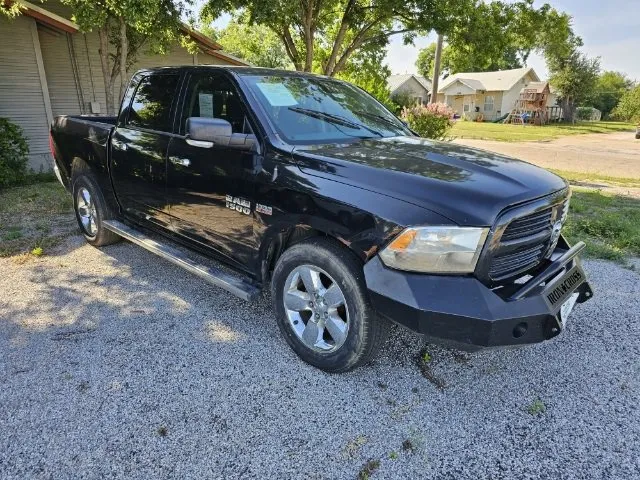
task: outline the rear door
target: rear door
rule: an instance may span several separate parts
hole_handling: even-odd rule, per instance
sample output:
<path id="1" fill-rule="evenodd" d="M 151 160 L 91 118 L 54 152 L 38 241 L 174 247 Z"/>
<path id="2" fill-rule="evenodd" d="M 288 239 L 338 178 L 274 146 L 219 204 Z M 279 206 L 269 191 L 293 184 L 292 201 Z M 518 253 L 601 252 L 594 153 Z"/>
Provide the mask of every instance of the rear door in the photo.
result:
<path id="1" fill-rule="evenodd" d="M 205 148 L 187 140 L 185 128 L 187 117 L 205 117 L 225 119 L 231 123 L 234 133 L 254 133 L 236 87 L 224 73 L 205 70 L 193 72 L 185 81 L 184 100 L 177 134 L 172 140 L 169 148 L 167 170 L 167 187 L 173 228 L 175 232 L 214 251 L 242 268 L 246 268 L 255 252 L 256 242 L 253 234 L 254 196 L 256 172 L 253 167 L 256 153 L 214 144 Z"/>
<path id="2" fill-rule="evenodd" d="M 169 227 L 168 204 L 166 193 L 166 169 L 167 151 L 172 135 L 173 115 L 177 103 L 178 89 L 181 77 L 179 71 L 167 72 L 157 73 L 148 72 L 137 77 L 133 93 L 125 101 L 118 125 L 112 136 L 111 145 L 111 173 L 117 198 L 126 215 L 137 221 L 149 222 L 162 227 Z"/>

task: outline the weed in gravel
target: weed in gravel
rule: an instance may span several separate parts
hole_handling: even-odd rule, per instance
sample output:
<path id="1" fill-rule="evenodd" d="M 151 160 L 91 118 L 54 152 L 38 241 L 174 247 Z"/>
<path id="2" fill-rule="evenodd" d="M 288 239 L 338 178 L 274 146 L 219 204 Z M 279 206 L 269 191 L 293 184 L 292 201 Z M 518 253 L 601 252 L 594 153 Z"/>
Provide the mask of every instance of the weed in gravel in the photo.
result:
<path id="1" fill-rule="evenodd" d="M 44 253 L 42 247 L 36 247 L 31 250 L 31 254 L 34 256 L 42 256 Z"/>
<path id="2" fill-rule="evenodd" d="M 389 387 L 384 383 L 379 381 L 377 384 L 377 385 L 381 390 L 385 390 Z"/>
<path id="3" fill-rule="evenodd" d="M 163 426 L 158 427 L 157 432 L 157 434 L 161 437 L 165 437 L 168 435 L 168 431 L 167 427 L 163 425 Z"/>
<path id="4" fill-rule="evenodd" d="M 362 435 L 358 435 L 357 437 L 352 440 L 348 442 L 344 449 L 343 453 L 346 458 L 351 459 L 355 458 L 362 446 L 366 444 L 368 440 L 366 436 Z"/>
<path id="5" fill-rule="evenodd" d="M 82 381 L 78 384 L 77 389 L 80 393 L 85 393 L 89 388 L 89 382 L 85 381 Z"/>
<path id="6" fill-rule="evenodd" d="M 380 467 L 380 461 L 376 459 L 369 459 L 362 467 L 357 476 L 357 480 L 368 480 L 373 473 Z"/>
<path id="7" fill-rule="evenodd" d="M 389 458 L 392 460 L 397 460 L 399 456 L 397 452 L 393 451 L 389 453 Z"/>
<path id="8" fill-rule="evenodd" d="M 531 404 L 527 406 L 526 411 L 531 415 L 539 415 L 545 413 L 546 409 L 546 405 L 544 403 L 541 399 L 537 398 Z"/>
<path id="9" fill-rule="evenodd" d="M 411 453 L 413 453 L 415 449 L 415 447 L 413 443 L 410 439 L 407 439 L 403 441 L 402 446 L 403 451 Z"/>
<path id="10" fill-rule="evenodd" d="M 436 388 L 442 391 L 446 388 L 446 383 L 440 378 L 435 375 L 432 370 L 431 365 L 433 359 L 430 353 L 424 348 L 419 354 L 417 360 L 417 364 L 423 376 L 433 384 L 437 387 Z"/>

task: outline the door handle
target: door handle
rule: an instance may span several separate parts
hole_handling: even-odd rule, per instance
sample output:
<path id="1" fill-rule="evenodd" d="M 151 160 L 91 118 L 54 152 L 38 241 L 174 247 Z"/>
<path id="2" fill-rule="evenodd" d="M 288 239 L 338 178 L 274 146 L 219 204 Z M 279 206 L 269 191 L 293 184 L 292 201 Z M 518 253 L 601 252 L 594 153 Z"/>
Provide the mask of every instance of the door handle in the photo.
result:
<path id="1" fill-rule="evenodd" d="M 127 151 L 128 149 L 128 144 L 123 142 L 115 141 L 112 140 L 111 144 L 112 146 L 113 147 L 122 151 Z"/>
<path id="2" fill-rule="evenodd" d="M 191 166 L 191 161 L 188 159 L 176 157 L 170 157 L 170 160 L 173 164 L 182 166 L 187 167 Z"/>

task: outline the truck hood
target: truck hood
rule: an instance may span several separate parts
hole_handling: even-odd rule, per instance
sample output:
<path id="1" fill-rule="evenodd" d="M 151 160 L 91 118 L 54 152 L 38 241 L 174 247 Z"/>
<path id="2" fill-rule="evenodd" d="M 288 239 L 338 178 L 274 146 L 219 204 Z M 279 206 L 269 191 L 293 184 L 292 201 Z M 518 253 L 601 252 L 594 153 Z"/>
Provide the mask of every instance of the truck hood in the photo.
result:
<path id="1" fill-rule="evenodd" d="M 407 136 L 365 140 L 347 144 L 333 144 L 296 147 L 292 153 L 302 171 L 310 175 L 320 176 L 373 191 L 417 205 L 444 216 L 461 225 L 488 226 L 493 224 L 497 216 L 505 207 L 548 195 L 566 187 L 566 181 L 543 169 L 522 161 L 490 152 L 454 144 Z"/>

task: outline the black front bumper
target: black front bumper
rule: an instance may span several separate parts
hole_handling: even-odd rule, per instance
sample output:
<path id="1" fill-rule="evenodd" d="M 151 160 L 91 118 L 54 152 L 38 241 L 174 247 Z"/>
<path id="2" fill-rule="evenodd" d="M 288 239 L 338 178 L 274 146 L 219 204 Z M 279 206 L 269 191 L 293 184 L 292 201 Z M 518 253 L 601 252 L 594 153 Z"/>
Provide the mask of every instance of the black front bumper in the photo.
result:
<path id="1" fill-rule="evenodd" d="M 364 270 L 366 283 L 375 309 L 384 316 L 415 331 L 424 334 L 440 343 L 468 350 L 477 350 L 483 348 L 537 343 L 557 336 L 564 326 L 560 318 L 560 308 L 573 293 L 579 293 L 576 303 L 582 303 L 592 297 L 593 293 L 577 256 L 585 246 L 581 242 L 570 249 L 558 248 L 554 253 L 548 266 L 524 283 L 502 288 L 491 289 L 474 277 L 419 274 L 391 269 L 385 266 L 377 256 L 366 264 Z"/>

